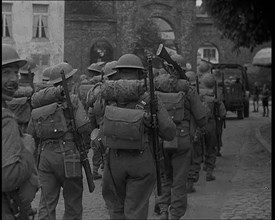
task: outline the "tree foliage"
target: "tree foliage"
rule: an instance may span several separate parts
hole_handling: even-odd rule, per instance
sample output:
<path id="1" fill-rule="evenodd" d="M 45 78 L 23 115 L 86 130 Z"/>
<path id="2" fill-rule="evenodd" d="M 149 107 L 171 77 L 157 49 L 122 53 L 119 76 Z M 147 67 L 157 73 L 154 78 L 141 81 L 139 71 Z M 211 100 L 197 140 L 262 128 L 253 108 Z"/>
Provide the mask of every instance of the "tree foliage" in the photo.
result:
<path id="1" fill-rule="evenodd" d="M 248 48 L 252 51 L 258 45 L 271 41 L 272 38 L 271 33 L 271 24 L 272 22 L 271 17 L 272 1 L 266 0 L 261 1 L 259 0 L 203 0 L 203 4 L 208 14 L 212 17 L 217 28 L 222 32 L 222 36 L 226 38 L 231 40 L 234 44 L 234 50 L 243 47 Z"/>
<path id="2" fill-rule="evenodd" d="M 146 57 L 146 55 L 151 54 L 156 54 L 159 44 L 163 43 L 163 41 L 160 35 L 159 34 L 159 29 L 157 25 L 150 19 L 146 19 L 139 24 L 137 28 L 135 39 L 135 46 L 134 53 L 140 56 L 143 61 L 145 61 Z"/>

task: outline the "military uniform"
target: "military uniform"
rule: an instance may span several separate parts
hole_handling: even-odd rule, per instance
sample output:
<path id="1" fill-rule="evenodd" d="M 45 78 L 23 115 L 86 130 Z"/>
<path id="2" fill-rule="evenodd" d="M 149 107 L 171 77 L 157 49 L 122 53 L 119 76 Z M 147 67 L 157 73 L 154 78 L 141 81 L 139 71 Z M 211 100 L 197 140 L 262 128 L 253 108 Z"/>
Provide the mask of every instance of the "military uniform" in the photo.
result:
<path id="1" fill-rule="evenodd" d="M 60 70 L 63 69 L 67 78 L 71 77 L 77 70 L 72 68 L 68 63 L 62 63 L 54 67 L 50 76 L 50 82 L 56 86 L 40 90 L 33 95 L 32 100 L 33 109 L 31 119 L 28 128 L 28 133 L 32 135 L 38 143 L 39 161 L 38 169 L 40 181 L 44 192 L 40 199 L 39 208 L 38 219 L 56 219 L 56 207 L 58 202 L 61 186 L 63 189 L 63 193 L 65 208 L 64 219 L 82 219 L 82 205 L 83 183 L 82 168 L 80 160 L 80 156 L 71 130 L 72 126 L 68 110 L 64 101 L 62 87 L 57 86 L 61 81 Z M 46 132 L 47 124 L 40 122 L 41 127 L 37 121 L 50 116 L 46 116 L 46 111 L 50 112 L 52 116 L 56 107 L 50 108 L 57 103 L 62 106 L 62 110 L 65 120 L 66 131 L 61 137 L 57 136 L 49 137 Z M 75 120 L 78 132 L 84 136 L 86 133 L 86 144 L 89 145 L 89 135 L 91 131 L 90 124 L 85 111 L 80 101 L 76 95 L 71 95 L 71 99 L 75 116 Z M 56 119 L 52 119 L 52 128 L 53 132 L 58 131 L 63 127 L 55 125 Z M 44 136 L 40 135 L 44 132 Z"/>
<path id="2" fill-rule="evenodd" d="M 164 144 L 166 165 L 165 168 L 165 175 L 162 179 L 162 188 L 163 190 L 162 195 L 156 199 L 160 209 L 161 219 L 168 219 L 168 210 L 170 215 L 169 219 L 179 219 L 185 214 L 187 207 L 187 200 L 186 183 L 192 157 L 192 150 L 191 137 L 193 122 L 195 121 L 199 127 L 203 127 L 206 122 L 206 114 L 195 88 L 188 85 L 190 83 L 183 82 L 186 80 L 180 80 L 172 79 L 175 85 L 174 92 L 185 92 L 184 107 L 184 117 L 181 121 L 177 123 L 177 131 L 176 140 L 170 143 L 171 146 L 167 149 Z M 168 83 L 170 79 L 169 79 L 164 82 Z M 166 77 L 170 78 L 172 77 L 168 76 Z"/>
<path id="3" fill-rule="evenodd" d="M 224 118 L 226 114 L 226 110 L 224 105 L 222 101 L 216 100 L 213 89 L 215 81 L 210 74 L 205 74 L 202 80 L 203 80 L 202 88 L 200 88 L 200 93 L 201 99 L 205 106 L 208 110 L 208 122 L 204 129 L 205 134 L 204 137 L 204 143 L 205 148 L 204 169 L 207 172 L 206 177 L 206 181 L 216 180 L 212 173 L 215 167 L 217 150 L 216 149 L 219 140 L 217 136 L 216 124 L 214 112 L 214 105 L 218 105 L 217 117 Z M 188 179 L 192 182 L 197 182 L 199 178 L 199 174 L 200 166 L 195 166 L 197 167 L 192 167 L 192 170 L 190 170 L 190 175 L 191 177 L 193 172 L 193 176 Z M 209 78 L 210 83 L 207 82 Z"/>
<path id="4" fill-rule="evenodd" d="M 35 162 L 33 154 L 34 148 L 31 142 L 25 142 L 26 140 L 19 128 L 18 124 L 14 115 L 8 108 L 6 101 L 12 100 L 15 91 L 17 87 L 17 72 L 19 68 L 26 64 L 26 60 L 21 60 L 14 48 L 8 45 L 2 45 L 2 219 L 12 220 L 16 219 L 11 210 L 9 196 L 14 197 L 10 194 L 12 193 L 21 200 L 21 203 L 28 202 L 28 206 L 25 206 L 24 210 L 30 215 L 29 210 L 25 210 L 25 208 L 31 208 L 31 202 L 35 195 L 38 185 L 37 178 L 34 176 L 35 172 Z M 33 182 L 34 189 L 29 185 L 31 179 Z M 8 68 L 18 69 L 12 73 Z M 7 89 L 6 85 L 10 85 Z M 11 84 L 13 88 L 11 91 Z M 22 217 L 20 212 L 20 217 Z"/>
<path id="5" fill-rule="evenodd" d="M 118 109 L 112 106 L 118 107 L 121 111 L 125 111 L 126 115 L 120 115 L 122 118 L 127 117 L 128 112 L 148 112 L 150 100 L 149 95 L 145 93 L 137 79 L 142 74 L 143 66 L 141 60 L 136 56 L 132 54 L 124 54 L 118 61 L 116 65 L 119 77 L 126 80 L 113 81 L 111 88 L 105 83 L 101 86 L 100 95 L 103 102 L 97 101 L 94 106 L 95 113 L 103 114 L 104 122 L 100 129 L 103 133 L 103 140 L 108 152 L 103 177 L 102 194 L 108 208 L 110 219 L 147 219 L 149 203 L 149 199 L 156 182 L 156 176 L 155 165 L 152 153 L 152 149 L 150 135 L 150 131 L 146 128 L 143 134 L 141 131 L 142 142 L 137 142 L 129 136 L 124 142 L 121 136 L 117 136 L 118 143 L 107 134 L 108 127 L 106 126 L 108 115 L 106 109 Z M 176 131 L 175 125 L 170 118 L 163 105 L 159 101 L 158 106 L 159 135 L 166 140 L 173 140 Z M 136 82 L 131 83 L 132 80 L 128 80 L 128 76 L 135 78 Z M 110 92 L 105 92 L 109 89 L 117 92 L 114 93 Z M 127 67 L 127 73 L 122 71 Z M 97 111 L 103 106 L 103 111 Z M 143 109 L 136 109 L 137 106 Z M 141 125 L 145 126 L 141 120 Z M 139 92 L 143 91 L 142 96 Z M 134 87 L 135 83 L 138 86 Z M 125 130 L 125 127 L 120 128 Z"/>

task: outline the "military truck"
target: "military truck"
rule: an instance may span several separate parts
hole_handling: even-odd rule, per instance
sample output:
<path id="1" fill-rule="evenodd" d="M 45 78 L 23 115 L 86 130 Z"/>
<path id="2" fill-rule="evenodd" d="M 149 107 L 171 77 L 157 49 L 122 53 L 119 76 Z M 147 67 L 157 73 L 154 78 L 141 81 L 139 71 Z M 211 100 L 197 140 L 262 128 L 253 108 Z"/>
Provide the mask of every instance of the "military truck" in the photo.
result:
<path id="1" fill-rule="evenodd" d="M 211 63 L 211 71 L 212 73 L 218 70 L 220 76 L 220 80 L 218 80 L 218 87 L 220 92 L 220 96 L 224 103 L 227 111 L 236 112 L 238 119 L 242 119 L 245 117 L 249 117 L 249 86 L 247 74 L 246 70 L 248 70 L 244 66 L 237 64 L 225 64 L 221 63 L 215 64 Z"/>

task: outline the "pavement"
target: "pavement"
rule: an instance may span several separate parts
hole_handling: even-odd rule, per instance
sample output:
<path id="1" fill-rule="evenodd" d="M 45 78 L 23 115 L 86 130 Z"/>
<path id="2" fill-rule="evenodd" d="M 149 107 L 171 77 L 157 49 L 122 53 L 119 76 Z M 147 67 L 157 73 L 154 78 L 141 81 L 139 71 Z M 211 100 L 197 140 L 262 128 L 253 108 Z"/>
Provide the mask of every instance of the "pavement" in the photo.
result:
<path id="1" fill-rule="evenodd" d="M 188 208 L 186 214 L 182 219 L 271 219 L 271 144 L 272 140 L 271 135 L 271 117 L 262 117 L 262 109 L 260 105 L 260 112 L 253 113 L 250 107 L 250 117 L 243 120 L 236 120 L 236 115 L 232 113 L 233 119 L 228 119 L 226 131 L 223 138 L 226 144 L 222 150 L 223 156 L 217 159 L 217 166 L 215 172 L 217 180 L 212 182 L 205 182 L 205 173 L 201 172 L 201 177 L 199 181 L 196 185 L 197 193 L 188 194 Z M 92 194 L 88 192 L 86 180 L 84 176 L 83 213 L 83 220 L 98 219 L 109 219 L 105 204 L 101 194 L 102 183 L 101 179 L 95 181 L 96 188 Z M 64 201 L 62 197 L 62 189 L 61 196 L 56 210 L 57 220 L 61 220 L 64 210 Z M 150 199 L 149 215 L 149 219 L 160 219 L 153 211 L 154 201 L 153 194 Z M 33 207 L 38 207 L 41 192 L 39 190 L 33 203 Z M 93 152 L 89 152 L 90 160 Z M 38 220 L 36 215 L 35 220 Z"/>

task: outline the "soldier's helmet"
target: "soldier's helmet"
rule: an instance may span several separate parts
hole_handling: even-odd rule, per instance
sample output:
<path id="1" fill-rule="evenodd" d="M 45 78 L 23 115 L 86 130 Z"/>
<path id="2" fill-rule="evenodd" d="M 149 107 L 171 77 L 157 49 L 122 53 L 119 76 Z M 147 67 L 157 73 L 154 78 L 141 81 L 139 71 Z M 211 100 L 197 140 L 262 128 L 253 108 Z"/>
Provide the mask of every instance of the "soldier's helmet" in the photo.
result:
<path id="1" fill-rule="evenodd" d="M 213 75 L 214 74 L 209 73 L 207 73 L 203 75 L 202 78 L 202 83 L 205 87 L 210 89 L 214 87 L 215 85 L 215 79 Z"/>
<path id="2" fill-rule="evenodd" d="M 180 55 L 179 54 L 175 54 L 171 56 L 171 59 L 178 63 L 183 69 L 187 69 L 186 66 L 186 62 L 184 58 Z"/>
<path id="3" fill-rule="evenodd" d="M 116 66 L 112 69 L 120 69 L 124 68 L 137 69 L 143 70 L 144 68 L 144 67 L 140 58 L 137 56 L 133 54 L 123 54 L 118 60 Z"/>
<path id="4" fill-rule="evenodd" d="M 42 81 L 46 82 L 49 81 L 52 68 L 52 66 L 45 68 L 42 73 Z"/>
<path id="5" fill-rule="evenodd" d="M 210 64 L 208 64 L 208 63 L 204 61 L 200 61 L 198 68 L 198 71 L 201 73 L 205 73 L 209 72 L 211 68 Z"/>
<path id="6" fill-rule="evenodd" d="M 115 69 L 112 69 L 117 65 L 117 61 L 113 61 L 106 63 L 102 70 L 104 74 L 105 78 L 106 77 L 113 75 L 117 72 Z"/>
<path id="7" fill-rule="evenodd" d="M 49 83 L 54 84 L 58 83 L 62 81 L 61 74 L 60 74 L 62 70 L 64 70 L 65 78 L 67 79 L 75 74 L 78 70 L 79 69 L 73 69 L 71 65 L 67 63 L 63 62 L 52 67 L 52 68 L 49 79 Z"/>
<path id="8" fill-rule="evenodd" d="M 191 84 L 195 83 L 196 81 L 196 73 L 192 71 L 187 71 L 185 74 Z"/>
<path id="9" fill-rule="evenodd" d="M 2 67 L 6 65 L 14 63 L 18 64 L 19 69 L 20 68 L 24 66 L 27 62 L 26 60 L 20 58 L 17 52 L 13 46 L 5 44 L 2 44 Z"/>
<path id="10" fill-rule="evenodd" d="M 102 63 L 93 63 L 87 68 L 90 72 L 91 71 L 95 72 L 96 75 L 100 75 L 101 73 L 102 67 Z"/>
<path id="11" fill-rule="evenodd" d="M 30 67 L 30 69 L 32 73 L 36 71 L 37 67 L 36 63 L 34 62 L 32 58 L 28 57 L 26 58 L 27 62 L 21 69 L 20 67 L 20 74 L 28 74 L 28 70 Z"/>

